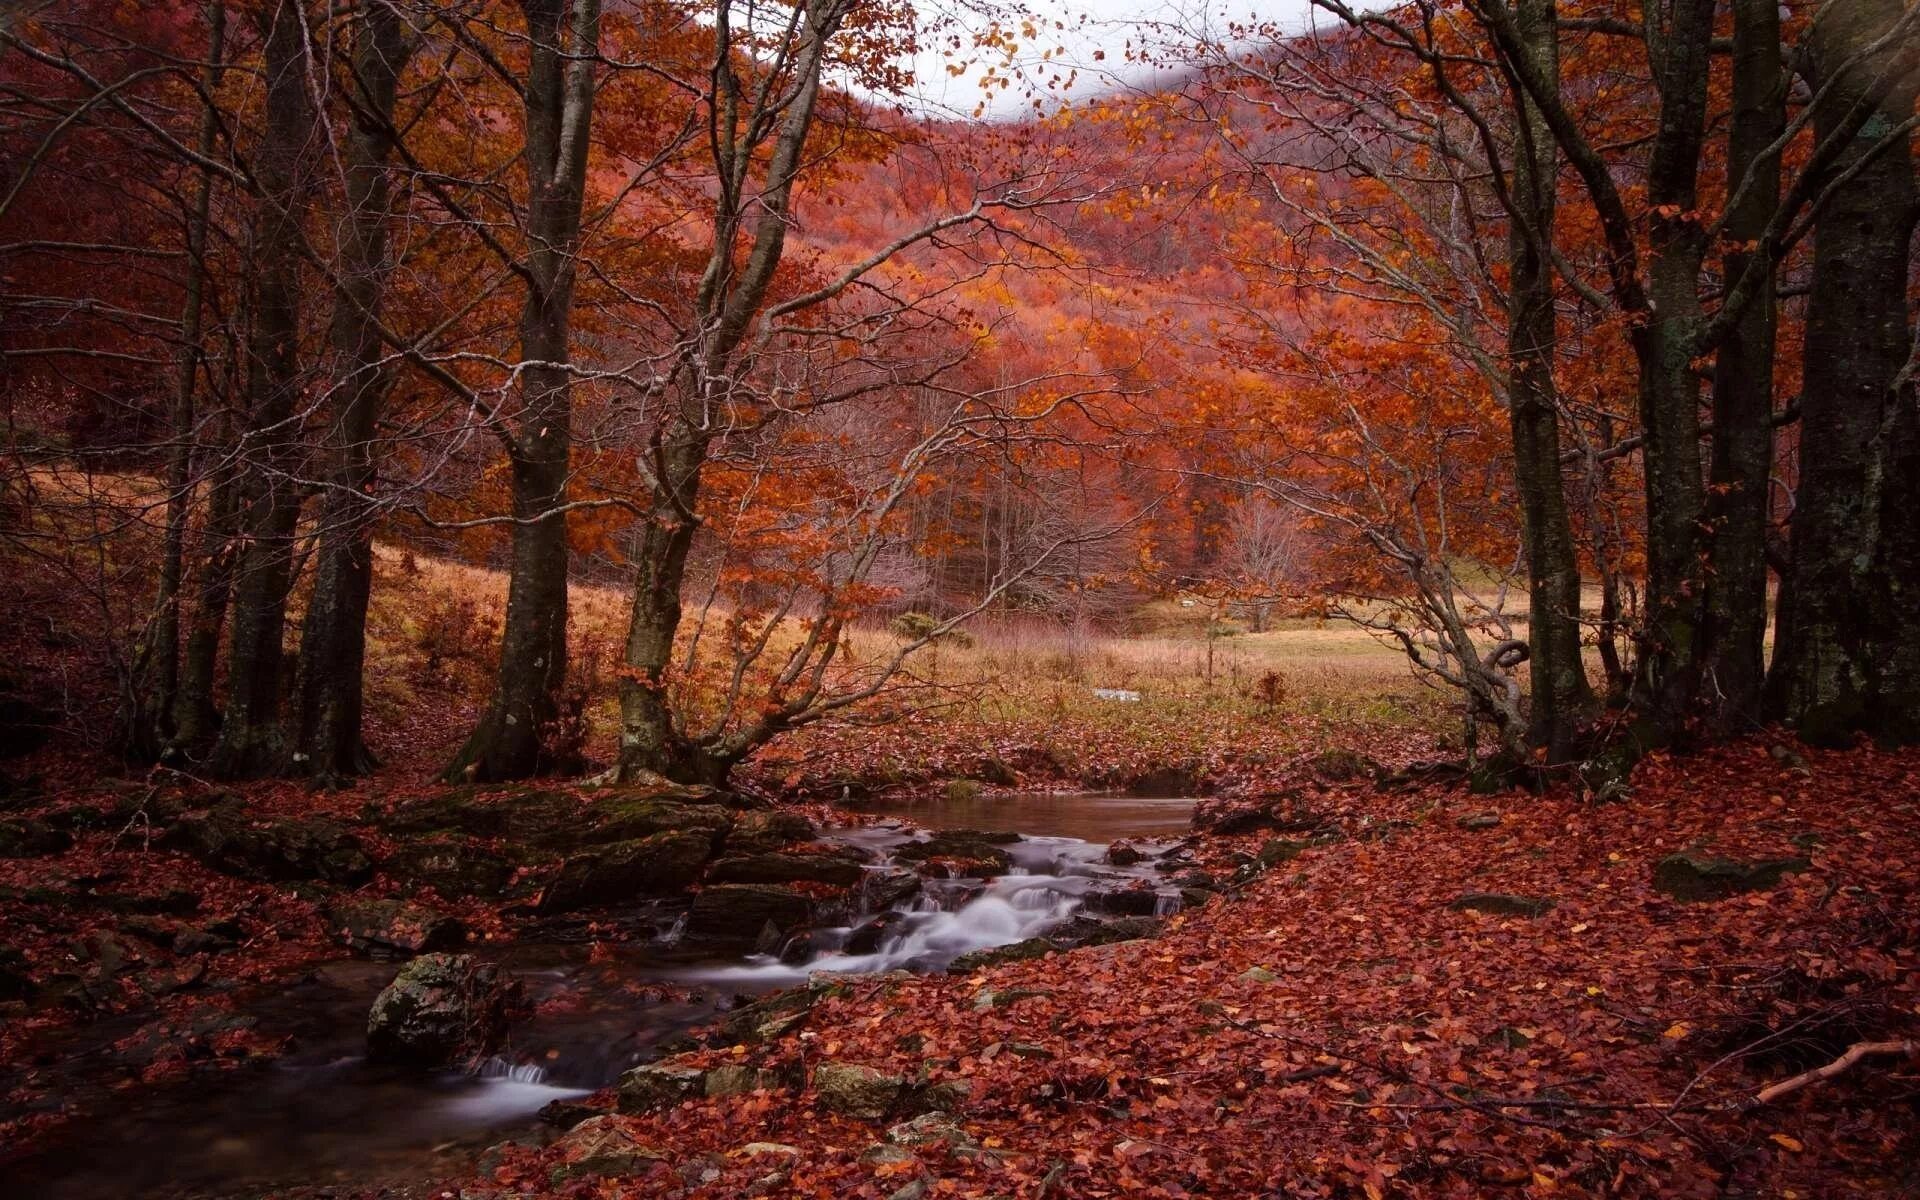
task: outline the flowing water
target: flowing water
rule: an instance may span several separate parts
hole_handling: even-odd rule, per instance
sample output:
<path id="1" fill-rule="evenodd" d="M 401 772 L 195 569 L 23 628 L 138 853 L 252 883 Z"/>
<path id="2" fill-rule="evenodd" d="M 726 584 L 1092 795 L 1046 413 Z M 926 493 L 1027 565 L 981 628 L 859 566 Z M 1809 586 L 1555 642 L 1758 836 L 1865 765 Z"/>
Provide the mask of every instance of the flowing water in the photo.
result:
<path id="1" fill-rule="evenodd" d="M 999 879 L 927 879 L 917 895 L 888 908 L 858 912 L 846 924 L 814 928 L 773 955 L 690 960 L 669 941 L 618 947 L 528 942 L 484 950 L 525 985 L 536 1015 L 514 1029 L 512 1044 L 475 1074 L 428 1074 L 373 1066 L 360 1057 L 367 1009 L 397 966 L 355 961 L 331 963 L 300 983 L 256 998 L 246 1006 L 262 1030 L 286 1034 L 294 1049 L 271 1065 L 130 1093 L 43 1156 L 0 1170 L 0 1196 L 60 1200 L 179 1200 L 252 1195 L 269 1188 L 420 1180 L 467 1170 L 484 1147 L 508 1137 L 541 1136 L 538 1109 L 610 1085 L 628 1068 L 658 1055 L 658 1045 L 753 995 L 799 983 L 815 972 L 938 971 L 963 953 L 1035 937 L 1080 912 L 1090 892 L 1145 886 L 1163 894 L 1156 907 L 1167 911 L 1178 902 L 1150 866 L 1114 867 L 1104 861 L 1108 842 L 1122 838 L 1162 847 L 1185 832 L 1194 801 L 1128 797 L 1033 795 L 933 801 L 875 810 L 933 827 L 1019 830 L 1025 839 L 1004 846 L 1016 865 Z M 919 836 L 902 823 L 884 822 L 829 835 L 872 854 L 875 873 L 887 871 L 892 850 Z"/>

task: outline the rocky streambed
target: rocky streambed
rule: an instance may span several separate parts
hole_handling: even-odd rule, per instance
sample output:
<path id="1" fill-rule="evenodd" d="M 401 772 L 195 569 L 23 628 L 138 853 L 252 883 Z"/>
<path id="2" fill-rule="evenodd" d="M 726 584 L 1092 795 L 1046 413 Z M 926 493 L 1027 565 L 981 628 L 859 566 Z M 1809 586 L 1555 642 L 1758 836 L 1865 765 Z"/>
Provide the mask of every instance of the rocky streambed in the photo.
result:
<path id="1" fill-rule="evenodd" d="M 1110 797 L 993 797 L 997 828 L 980 828 L 984 808 L 922 805 L 860 825 L 819 824 L 791 810 L 740 807 L 737 798 L 681 789 L 589 799 L 547 792 L 421 800 L 372 815 L 363 832 L 314 822 L 262 823 L 234 807 L 185 810 L 164 823 L 163 841 L 225 873 L 305 876 L 346 956 L 309 971 L 299 982 L 236 995 L 236 1017 L 286 1046 L 269 1062 L 123 1093 L 34 1156 L 0 1168 L 9 1193 L 68 1200 L 137 1196 L 236 1197 L 275 1188 L 406 1186 L 472 1167 L 499 1140 L 539 1140 L 592 1117 L 582 1098 L 615 1087 L 623 1108 L 665 1103 L 682 1092 L 771 1085 L 675 1068 L 675 1054 L 698 1045 L 689 1032 L 720 1021 L 723 1039 L 790 1022 L 835 981 L 902 971 L 947 970 L 1150 934 L 1159 915 L 1207 897 L 1180 843 L 1192 802 Z M 483 897 L 515 918 L 502 940 L 478 945 L 448 897 Z M 352 891 L 356 879 L 408 880 L 377 895 Z M 1096 834 L 1104 824 L 1126 841 L 1063 834 Z"/>

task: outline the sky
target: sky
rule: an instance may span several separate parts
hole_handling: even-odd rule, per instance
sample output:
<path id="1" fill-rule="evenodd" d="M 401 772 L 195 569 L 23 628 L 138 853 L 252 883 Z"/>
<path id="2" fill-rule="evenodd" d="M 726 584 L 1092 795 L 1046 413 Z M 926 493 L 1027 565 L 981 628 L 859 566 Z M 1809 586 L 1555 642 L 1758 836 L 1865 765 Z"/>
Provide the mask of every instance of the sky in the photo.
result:
<path id="1" fill-rule="evenodd" d="M 1041 37 L 1021 40 L 1014 56 L 967 47 L 955 52 L 944 35 L 924 36 L 921 52 L 914 60 L 916 85 L 910 102 L 928 112 L 1005 120 L 1033 113 L 1036 99 L 1046 108 L 1056 107 L 1062 94 L 1072 103 L 1126 87 L 1152 86 L 1156 70 L 1138 54 L 1143 47 L 1165 48 L 1172 41 L 1192 42 L 1197 34 L 1221 40 L 1232 26 L 1272 22 L 1289 32 L 1332 21 L 1324 12 L 1314 16 L 1309 0 L 1025 0 L 1024 11 L 1032 13 Z M 923 27 L 942 27 L 949 33 L 986 29 L 988 19 L 964 0 L 920 0 Z M 982 87 L 988 81 L 1008 80 L 1008 86 Z M 1068 82 L 1070 88 L 1048 87 L 1049 81 Z M 949 68 L 958 65 L 966 69 L 956 77 Z M 1001 27 L 1019 23 L 1002 16 Z"/>

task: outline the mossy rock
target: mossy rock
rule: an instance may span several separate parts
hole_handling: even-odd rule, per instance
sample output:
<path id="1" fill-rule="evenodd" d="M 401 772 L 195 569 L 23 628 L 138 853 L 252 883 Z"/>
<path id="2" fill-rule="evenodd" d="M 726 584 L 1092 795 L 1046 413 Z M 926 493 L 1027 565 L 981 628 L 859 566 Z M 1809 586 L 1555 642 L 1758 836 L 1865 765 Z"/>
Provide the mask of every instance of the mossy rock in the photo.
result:
<path id="1" fill-rule="evenodd" d="M 787 933 L 805 923 L 812 914 L 810 898 L 782 886 L 745 884 L 720 884 L 703 887 L 689 911 L 684 937 L 697 945 L 734 949 L 774 950 Z"/>
<path id="2" fill-rule="evenodd" d="M 241 803 L 227 802 L 209 810 L 182 815 L 161 841 L 163 845 L 185 850 L 210 867 L 240 877 L 270 882 L 320 879 L 334 884 L 359 884 L 372 877 L 373 865 L 357 837 L 331 821 L 251 815 Z"/>
<path id="3" fill-rule="evenodd" d="M 955 958 L 948 967 L 949 973 L 957 975 L 1007 963 L 1037 959 L 1064 949 L 1060 944 L 1047 937 L 1034 937 L 1007 945 L 971 951 Z"/>
<path id="4" fill-rule="evenodd" d="M 515 865 L 506 858 L 457 835 L 444 835 L 414 839 L 398 845 L 383 865 L 387 872 L 425 884 L 446 897 L 484 896 L 497 898 L 507 890 L 513 879 Z"/>
<path id="5" fill-rule="evenodd" d="M 777 851 L 726 857 L 716 861 L 708 871 L 708 879 L 718 883 L 753 883 L 772 884 L 815 882 L 837 887 L 850 887 L 860 882 L 865 872 L 860 860 L 850 852 L 822 850 L 811 852 Z"/>
<path id="6" fill-rule="evenodd" d="M 497 966 L 466 955 L 435 953 L 416 958 L 380 993 L 370 1009 L 367 1028 L 367 1053 L 371 1060 L 438 1069 L 476 1060 L 498 1047 L 518 1003 L 518 985 L 503 977 Z"/>
<path id="7" fill-rule="evenodd" d="M 780 850 L 792 844 L 813 841 L 818 835 L 818 830 L 811 820 L 798 813 L 776 809 L 743 813 L 735 820 L 724 841 L 725 852 L 729 854 L 747 854 Z"/>
<path id="8" fill-rule="evenodd" d="M 1810 864 L 1808 859 L 1800 857 L 1753 861 L 1742 861 L 1677 852 L 1658 861 L 1653 871 L 1653 885 L 1656 890 L 1682 902 L 1710 902 L 1741 894 L 1769 890 L 1778 885 L 1785 874 L 1805 871 Z"/>
<path id="9" fill-rule="evenodd" d="M 712 850 L 712 837 L 704 830 L 664 832 L 598 847 L 569 857 L 541 898 L 540 912 L 555 913 L 624 902 L 641 897 L 670 895 L 684 890 L 697 880 Z"/>

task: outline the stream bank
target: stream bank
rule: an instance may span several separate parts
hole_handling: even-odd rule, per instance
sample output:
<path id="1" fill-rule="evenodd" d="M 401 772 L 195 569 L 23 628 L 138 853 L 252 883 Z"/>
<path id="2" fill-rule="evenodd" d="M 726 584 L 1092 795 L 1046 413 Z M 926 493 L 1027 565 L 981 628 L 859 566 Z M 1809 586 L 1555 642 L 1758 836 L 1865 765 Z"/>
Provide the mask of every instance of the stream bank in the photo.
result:
<path id="1" fill-rule="evenodd" d="M 363 956 L 316 964 L 295 985 L 235 990 L 230 1014 L 279 1052 L 231 1070 L 103 1096 L 103 1119 L 83 1119 L 32 1157 L 0 1167 L 11 1193 L 66 1200 L 130 1197 L 236 1197 L 287 1186 L 394 1187 L 472 1168 L 486 1147 L 505 1138 L 540 1141 L 589 1110 L 569 1107 L 638 1065 L 693 1045 L 686 1033 L 783 988 L 803 987 L 810 978 L 941 971 L 961 956 L 1050 948 L 1147 932 L 1153 915 L 1179 908 L 1179 845 L 1194 802 L 1140 797 L 1010 796 L 967 807 L 937 801 L 904 809 L 917 821 L 947 829 L 928 834 L 882 813 L 860 814 L 861 824 L 820 828 L 783 810 L 720 814 L 722 805 L 624 796 L 592 828 L 627 833 L 670 816 L 686 825 L 574 850 L 538 889 L 520 894 L 521 926 L 499 941 L 449 946 L 496 961 L 524 989 L 532 1013 L 476 1072 L 405 1070 L 364 1061 L 368 1006 L 410 949 L 428 949 L 440 928 L 420 899 L 376 900 L 339 934 Z M 704 886 L 692 905 L 636 886 L 623 901 L 596 904 L 614 885 L 574 864 L 609 862 L 604 847 L 721 827 Z M 417 843 L 430 839 L 456 857 L 502 852 L 478 831 L 528 828 L 509 799 L 505 811 L 404 808 L 384 828 L 403 836 L 374 849 L 387 862 L 422 862 Z M 806 911 L 796 922 L 770 917 L 751 930 L 735 919 L 738 897 L 803 897 Z M 317 844 L 338 869 L 355 870 L 341 843 L 279 832 L 261 838 L 276 848 Z M 228 864 L 246 861 L 231 839 L 203 839 Z M 1105 823 L 1127 839 L 1118 848 L 1084 837 Z M 847 884 L 778 878 L 800 871 L 833 872 Z M 449 815 L 464 823 L 468 842 L 428 823 Z M 573 899 L 557 906 L 550 897 L 573 867 Z M 702 896 L 726 896 L 728 908 L 701 910 Z M 967 825 L 990 814 L 1012 829 Z"/>

